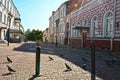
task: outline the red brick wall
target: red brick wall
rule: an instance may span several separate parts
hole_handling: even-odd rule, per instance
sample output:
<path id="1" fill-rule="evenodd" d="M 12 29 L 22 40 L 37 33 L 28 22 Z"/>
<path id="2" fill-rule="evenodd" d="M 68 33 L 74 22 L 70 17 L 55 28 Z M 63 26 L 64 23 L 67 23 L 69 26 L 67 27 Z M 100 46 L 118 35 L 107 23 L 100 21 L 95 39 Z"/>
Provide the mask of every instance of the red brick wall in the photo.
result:
<path id="1" fill-rule="evenodd" d="M 70 1 L 66 4 L 68 4 L 67 7 L 67 14 L 68 14 L 72 11 L 84 5 L 89 1 L 87 0 L 68 0 Z M 75 4 L 78 4 L 78 7 L 75 7 Z"/>
<path id="2" fill-rule="evenodd" d="M 69 39 L 69 41 L 70 45 L 74 46 L 81 47 L 81 40 L 79 39 Z"/>
<path id="3" fill-rule="evenodd" d="M 98 26 L 99 26 L 98 30 L 99 34 L 98 34 L 101 38 L 102 36 L 103 34 L 102 35 L 103 31 L 102 33 L 103 29 L 103 17 L 106 12 L 106 11 L 110 10 L 114 12 L 114 0 L 96 0 L 94 3 L 84 8 L 79 11 L 78 11 L 75 13 L 70 15 L 71 19 L 70 17 L 72 23 L 74 23 L 79 22 L 81 26 L 83 22 L 86 18 L 88 21 L 88 27 L 91 27 L 91 20 L 94 15 L 96 15 L 98 18 Z M 117 0 L 116 9 L 116 22 L 118 22 L 117 27 L 115 27 L 115 38 L 117 38 L 118 40 L 117 42 L 116 39 L 113 40 L 113 51 L 117 52 L 119 51 L 120 53 L 120 0 Z M 96 46 L 96 48 L 109 47 L 110 47 L 110 40 L 108 39 L 102 39 L 102 38 L 100 40 L 100 38 L 94 41 L 94 42 Z M 81 46 L 81 39 L 77 39 L 73 38 L 69 40 L 70 44 L 74 46 Z M 89 35 L 87 35 L 88 39 L 85 42 L 86 47 L 90 47 L 91 40 L 89 39 Z M 81 3 L 82 0 L 78 0 L 79 6 L 80 8 L 80 5 L 83 6 L 88 2 L 85 2 Z M 82 4 L 84 5 L 81 5 Z"/>
<path id="4" fill-rule="evenodd" d="M 89 28 L 91 25 L 91 20 L 94 15 L 96 15 L 97 16 L 99 20 L 98 19 L 99 31 L 98 29 L 99 35 L 102 35 L 103 21 L 103 17 L 106 11 L 109 10 L 114 11 L 113 8 L 114 8 L 113 1 L 114 0 L 102 0 L 105 2 L 101 4 L 102 3 L 96 2 L 100 0 L 98 0 L 93 4 L 92 4 L 89 6 L 85 8 L 80 11 L 76 12 L 75 14 L 71 15 L 71 22 L 76 23 L 74 22 L 79 22 L 82 26 L 83 21 L 86 19 L 87 19 L 89 23 L 88 26 Z"/>
<path id="5" fill-rule="evenodd" d="M 114 41 L 113 44 L 113 51 L 118 52 L 120 52 L 120 41 Z"/>
<path id="6" fill-rule="evenodd" d="M 120 0 L 115 0 L 117 1 L 116 4 L 116 15 L 115 13 L 116 17 L 116 21 L 115 30 L 115 35 L 116 33 L 115 37 L 119 37 L 120 39 Z"/>

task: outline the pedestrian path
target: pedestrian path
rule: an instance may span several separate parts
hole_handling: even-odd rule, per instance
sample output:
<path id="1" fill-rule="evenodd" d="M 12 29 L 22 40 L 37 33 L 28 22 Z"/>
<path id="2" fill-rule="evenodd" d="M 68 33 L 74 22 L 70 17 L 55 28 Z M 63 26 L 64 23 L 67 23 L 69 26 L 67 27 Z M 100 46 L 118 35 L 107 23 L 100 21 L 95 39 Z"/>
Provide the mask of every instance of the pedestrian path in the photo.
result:
<path id="1" fill-rule="evenodd" d="M 78 54 L 79 52 L 74 49 L 72 52 L 72 48 L 69 50 L 65 48 L 64 49 L 57 47 L 56 47 L 52 44 L 47 44 L 47 46 L 43 44 L 41 49 L 40 66 L 40 74 L 41 76 L 36 78 L 32 76 L 35 74 L 35 51 L 27 51 L 25 50 L 29 48 L 27 46 L 23 47 L 24 44 L 13 44 L 9 46 L 11 47 L 1 47 L 0 50 L 0 80 L 91 80 L 90 63 L 89 61 L 90 59 L 88 55 L 90 54 L 85 54 L 87 53 L 81 51 L 80 54 Z M 119 80 L 120 77 L 117 75 L 111 75 L 114 74 L 119 74 L 120 68 L 116 65 L 113 67 L 107 67 L 101 60 L 97 59 L 98 60 L 96 64 L 97 69 L 96 80 Z M 7 68 L 7 64 L 8 65 L 13 69 L 16 71 L 11 74 L 8 74 L 9 72 Z M 6 56 L 8 56 L 13 62 L 11 63 L 7 63 Z M 65 63 L 73 70 L 71 71 L 66 71 L 67 67 L 66 67 Z M 87 67 L 83 67 L 82 64 L 85 64 L 83 63 L 87 64 Z M 88 60 L 87 61 L 83 61 L 82 58 L 83 57 Z M 49 56 L 53 58 L 53 60 L 50 60 Z M 62 56 L 63 52 L 65 55 Z M 82 53 L 85 53 L 83 56 Z M 22 49 L 18 49 L 17 48 L 21 48 Z M 22 46 L 23 48 L 19 47 Z M 34 45 L 33 42 L 32 44 Z M 15 48 L 17 49 L 13 49 Z M 84 56 L 85 55 L 87 56 Z"/>

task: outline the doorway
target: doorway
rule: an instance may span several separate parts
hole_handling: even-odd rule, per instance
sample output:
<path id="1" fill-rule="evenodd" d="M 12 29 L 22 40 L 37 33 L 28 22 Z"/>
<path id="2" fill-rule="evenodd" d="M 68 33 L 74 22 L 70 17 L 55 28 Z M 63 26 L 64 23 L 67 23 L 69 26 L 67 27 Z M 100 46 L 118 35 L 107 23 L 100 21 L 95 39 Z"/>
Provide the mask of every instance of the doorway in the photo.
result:
<path id="1" fill-rule="evenodd" d="M 86 46 L 86 41 L 87 33 L 82 32 L 82 36 L 81 43 L 82 45 L 80 46 L 85 48 Z"/>

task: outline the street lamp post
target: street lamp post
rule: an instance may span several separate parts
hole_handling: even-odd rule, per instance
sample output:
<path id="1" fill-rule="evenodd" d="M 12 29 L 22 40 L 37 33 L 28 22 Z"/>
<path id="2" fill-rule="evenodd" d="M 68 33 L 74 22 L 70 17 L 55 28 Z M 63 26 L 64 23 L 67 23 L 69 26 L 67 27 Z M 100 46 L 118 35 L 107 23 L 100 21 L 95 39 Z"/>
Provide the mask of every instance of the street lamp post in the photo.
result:
<path id="1" fill-rule="evenodd" d="M 95 80 L 95 44 L 92 39 L 91 44 L 91 80 Z"/>
<path id="2" fill-rule="evenodd" d="M 57 37 L 59 37 L 57 35 L 59 22 L 59 19 L 57 19 L 56 22 L 56 48 L 58 43 L 57 41 Z"/>
<path id="3" fill-rule="evenodd" d="M 10 13 L 8 13 L 9 24 L 8 33 L 8 39 L 7 37 L 8 41 L 8 44 L 7 44 L 9 47 L 10 37 L 10 30 L 11 18 L 14 16 Z"/>
<path id="4" fill-rule="evenodd" d="M 36 43 L 36 63 L 35 67 L 36 65 L 35 72 L 35 76 L 34 74 L 35 77 L 39 76 L 40 72 L 40 56 L 41 50 L 40 43 L 39 39 Z"/>

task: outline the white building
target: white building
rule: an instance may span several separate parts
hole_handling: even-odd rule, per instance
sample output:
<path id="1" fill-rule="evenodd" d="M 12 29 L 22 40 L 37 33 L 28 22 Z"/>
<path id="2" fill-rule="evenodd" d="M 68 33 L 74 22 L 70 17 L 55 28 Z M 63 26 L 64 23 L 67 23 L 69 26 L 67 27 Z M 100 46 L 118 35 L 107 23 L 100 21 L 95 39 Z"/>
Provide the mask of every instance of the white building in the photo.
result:
<path id="1" fill-rule="evenodd" d="M 8 34 L 10 31 L 10 39 L 15 38 L 13 39 L 17 38 L 21 39 L 20 38 L 22 31 L 20 30 L 21 28 L 20 29 L 21 25 L 20 27 L 21 23 L 20 25 L 21 18 L 20 20 L 20 15 L 12 0 L 0 0 L 0 40 L 8 40 Z M 9 18 L 8 12 L 11 16 L 11 18 Z M 10 30 L 8 33 L 8 29 L 10 28 Z M 18 34 L 19 33 L 21 34 Z"/>
<path id="2" fill-rule="evenodd" d="M 49 27 L 50 37 L 50 41 L 56 43 L 60 44 L 64 44 L 65 34 L 65 23 L 64 18 L 66 15 L 66 8 L 67 2 L 66 2 L 62 4 L 61 5 L 56 11 L 53 11 L 52 15 L 49 19 Z"/>

